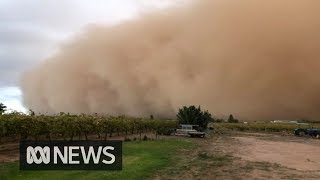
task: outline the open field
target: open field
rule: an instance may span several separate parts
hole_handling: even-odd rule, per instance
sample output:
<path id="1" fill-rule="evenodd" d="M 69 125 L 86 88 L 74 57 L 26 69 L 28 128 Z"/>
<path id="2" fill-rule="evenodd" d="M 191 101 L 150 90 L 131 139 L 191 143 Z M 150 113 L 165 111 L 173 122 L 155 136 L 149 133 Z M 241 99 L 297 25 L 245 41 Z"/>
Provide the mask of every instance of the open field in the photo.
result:
<path id="1" fill-rule="evenodd" d="M 124 166 L 123 171 L 24 171 L 22 172 L 18 170 L 18 162 L 1 163 L 0 168 L 0 179 L 77 179 L 81 178 L 94 179 L 108 178 L 113 179 L 208 179 L 316 179 L 320 179 L 320 140 L 306 137 L 296 137 L 288 133 L 277 133 L 230 131 L 224 131 L 224 133 L 217 133 L 209 132 L 208 136 L 204 139 L 172 136 L 160 136 L 157 140 L 124 142 Z M 17 153 L 6 153 L 6 159 L 12 159 L 17 158 Z M 154 138 L 154 133 L 148 133 L 148 137 Z M 10 148 L 10 146 L 2 146 L 1 154 L 5 148 Z M 14 147 L 12 147 L 11 152 L 19 151 Z M 129 136 L 132 140 L 135 136 Z M 137 133 L 135 137 L 140 137 Z"/>
<path id="2" fill-rule="evenodd" d="M 296 124 L 276 123 L 258 123 L 252 122 L 247 124 L 241 123 L 212 123 L 208 126 L 214 128 L 217 133 L 221 132 L 222 133 L 229 130 L 236 131 L 240 131 L 259 132 L 280 132 L 292 134 L 293 130 L 297 128 L 320 128 L 320 123 L 301 124 Z"/>

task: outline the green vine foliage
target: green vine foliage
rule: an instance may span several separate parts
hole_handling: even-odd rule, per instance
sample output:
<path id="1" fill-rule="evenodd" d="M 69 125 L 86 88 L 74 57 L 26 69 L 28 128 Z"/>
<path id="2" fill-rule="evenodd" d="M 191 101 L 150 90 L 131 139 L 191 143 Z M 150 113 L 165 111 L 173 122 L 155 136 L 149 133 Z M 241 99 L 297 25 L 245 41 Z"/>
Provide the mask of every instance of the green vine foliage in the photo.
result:
<path id="1" fill-rule="evenodd" d="M 139 133 L 140 135 L 144 132 L 153 132 L 157 134 L 161 129 L 177 128 L 177 120 L 166 120 L 146 119 L 122 116 L 101 116 L 96 114 L 92 115 L 83 114 L 79 115 L 74 115 L 63 113 L 51 116 L 45 115 L 28 115 L 15 112 L 13 113 L 0 115 L 0 144 L 8 140 L 8 139 L 21 140 L 25 139 L 40 140 L 46 139 L 51 140 L 56 139 L 71 140 L 84 139 L 86 140 L 99 138 L 107 140 L 109 137 L 118 135 L 123 136 L 127 136 L 128 134 Z"/>

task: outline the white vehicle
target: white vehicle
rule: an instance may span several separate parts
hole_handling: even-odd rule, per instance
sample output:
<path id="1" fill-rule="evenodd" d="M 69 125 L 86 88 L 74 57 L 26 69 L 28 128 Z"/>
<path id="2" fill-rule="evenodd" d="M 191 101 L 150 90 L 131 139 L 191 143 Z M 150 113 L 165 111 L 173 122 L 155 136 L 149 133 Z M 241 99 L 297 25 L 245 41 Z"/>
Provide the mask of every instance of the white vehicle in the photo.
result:
<path id="1" fill-rule="evenodd" d="M 176 134 L 174 135 L 184 135 L 194 137 L 204 137 L 206 133 L 198 131 L 199 125 L 194 125 L 184 124 L 180 124 L 178 129 L 176 129 Z"/>

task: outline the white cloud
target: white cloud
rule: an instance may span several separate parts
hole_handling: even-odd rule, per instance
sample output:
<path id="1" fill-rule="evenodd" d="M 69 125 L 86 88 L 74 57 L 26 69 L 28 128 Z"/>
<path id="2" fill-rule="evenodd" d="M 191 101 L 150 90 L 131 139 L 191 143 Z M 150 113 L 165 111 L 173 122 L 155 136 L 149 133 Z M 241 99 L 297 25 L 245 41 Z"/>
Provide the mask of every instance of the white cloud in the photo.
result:
<path id="1" fill-rule="evenodd" d="M 0 102 L 6 105 L 8 111 L 12 111 L 15 110 L 21 112 L 25 112 L 27 111 L 23 106 L 21 102 L 21 98 L 22 94 L 19 88 L 17 87 L 4 87 L 0 88 Z"/>

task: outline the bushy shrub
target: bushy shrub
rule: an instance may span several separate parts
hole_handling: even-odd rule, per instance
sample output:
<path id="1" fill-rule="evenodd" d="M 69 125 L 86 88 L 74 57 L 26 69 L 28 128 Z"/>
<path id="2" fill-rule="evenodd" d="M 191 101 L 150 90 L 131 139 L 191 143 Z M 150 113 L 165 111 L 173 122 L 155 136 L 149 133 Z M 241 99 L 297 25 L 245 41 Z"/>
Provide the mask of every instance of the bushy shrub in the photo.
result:
<path id="1" fill-rule="evenodd" d="M 232 114 L 231 113 L 228 119 L 228 123 L 239 123 L 239 120 L 234 118 Z"/>
<path id="2" fill-rule="evenodd" d="M 213 119 L 211 114 L 207 111 L 202 111 L 200 107 L 200 105 L 197 109 L 195 106 L 188 106 L 190 107 L 183 106 L 179 111 L 177 115 L 178 120 L 180 124 L 186 124 L 199 125 L 200 128 L 206 129 L 209 122 L 213 122 L 214 119 Z"/>

